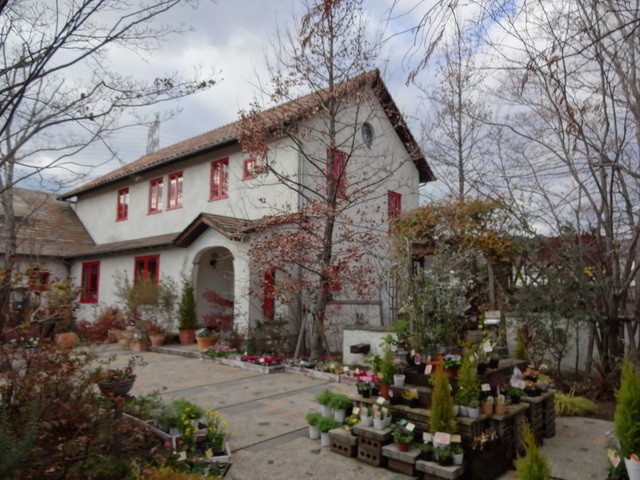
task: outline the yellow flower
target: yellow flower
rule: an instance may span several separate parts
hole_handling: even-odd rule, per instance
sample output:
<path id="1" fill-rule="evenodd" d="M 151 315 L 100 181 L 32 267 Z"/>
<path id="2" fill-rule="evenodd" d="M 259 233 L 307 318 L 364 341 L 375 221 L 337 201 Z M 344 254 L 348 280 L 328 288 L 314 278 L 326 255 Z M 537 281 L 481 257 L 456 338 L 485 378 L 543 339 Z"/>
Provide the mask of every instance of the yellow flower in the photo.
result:
<path id="1" fill-rule="evenodd" d="M 185 425 L 187 425 L 191 422 L 187 421 L 184 421 L 183 424 Z"/>

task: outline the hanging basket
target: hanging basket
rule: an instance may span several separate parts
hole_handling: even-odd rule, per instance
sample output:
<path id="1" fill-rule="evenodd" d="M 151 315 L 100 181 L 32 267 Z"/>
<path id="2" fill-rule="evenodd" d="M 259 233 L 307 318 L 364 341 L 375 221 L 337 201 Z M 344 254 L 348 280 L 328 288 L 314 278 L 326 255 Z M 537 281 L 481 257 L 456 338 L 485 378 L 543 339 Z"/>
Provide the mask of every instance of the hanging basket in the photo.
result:
<path id="1" fill-rule="evenodd" d="M 103 382 L 98 384 L 100 390 L 103 395 L 113 397 L 125 397 L 132 388 L 136 379 L 135 375 L 128 379 L 120 381 L 114 382 Z"/>

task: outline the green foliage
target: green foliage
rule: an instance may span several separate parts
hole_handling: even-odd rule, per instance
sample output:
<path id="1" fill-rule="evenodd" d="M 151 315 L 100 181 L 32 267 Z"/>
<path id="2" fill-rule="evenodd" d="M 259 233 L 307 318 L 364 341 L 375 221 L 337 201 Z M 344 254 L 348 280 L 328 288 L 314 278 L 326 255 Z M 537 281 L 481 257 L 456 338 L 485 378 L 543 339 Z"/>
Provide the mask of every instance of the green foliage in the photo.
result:
<path id="1" fill-rule="evenodd" d="M 637 367 L 633 365 L 629 358 L 625 358 L 623 363 L 620 387 L 616 394 L 617 403 L 614 417 L 615 427 L 615 434 L 620 444 L 620 452 L 623 458 L 628 458 L 632 454 L 640 454 L 640 373 Z"/>
<path id="2" fill-rule="evenodd" d="M 73 469 L 73 473 L 94 480 L 111 480 L 116 479 L 129 480 L 133 480 L 132 466 L 130 461 L 120 458 L 99 455 L 95 455 L 89 457 L 84 461 L 75 465 Z"/>
<path id="3" fill-rule="evenodd" d="M 458 391 L 456 394 L 456 404 L 464 406 L 469 406 L 472 400 L 477 400 L 480 395 L 480 380 L 477 374 L 477 367 L 475 362 L 471 358 L 471 350 L 466 349 L 463 355 L 462 364 L 457 378 L 458 382 Z"/>
<path id="4" fill-rule="evenodd" d="M 329 390 L 325 388 L 322 392 L 316 395 L 316 401 L 321 405 L 326 406 L 330 406 L 331 401 L 333 398 L 335 394 Z"/>
<path id="5" fill-rule="evenodd" d="M 453 455 L 453 450 L 449 447 L 437 447 L 433 449 L 436 455 L 437 455 L 440 460 L 446 460 L 452 457 Z"/>
<path id="6" fill-rule="evenodd" d="M 317 426 L 316 425 L 318 421 L 322 417 L 321 413 L 317 412 L 311 412 L 306 415 L 306 419 L 309 425 L 313 426 Z"/>
<path id="7" fill-rule="evenodd" d="M 389 385 L 393 384 L 393 376 L 396 370 L 396 366 L 394 362 L 395 357 L 394 357 L 390 342 L 386 341 L 383 347 L 383 354 L 380 363 L 380 371 L 378 372 L 380 379 L 383 384 Z"/>
<path id="8" fill-rule="evenodd" d="M 336 410 L 340 410 L 348 408 L 352 405 L 352 400 L 347 396 L 343 394 L 334 394 L 331 399 L 328 406 Z"/>
<path id="9" fill-rule="evenodd" d="M 595 414 L 597 411 L 597 405 L 590 400 L 584 397 L 575 395 L 575 391 L 573 389 L 568 393 L 557 392 L 554 397 L 556 414 L 559 416 L 583 416 L 586 414 Z"/>
<path id="10" fill-rule="evenodd" d="M 145 420 L 156 419 L 163 414 L 164 409 L 167 405 L 160 396 L 161 395 L 157 391 L 147 395 L 143 395 L 129 399 L 124 402 L 123 410 L 129 414 Z"/>
<path id="11" fill-rule="evenodd" d="M 546 458 L 542 453 L 536 443 L 533 433 L 529 424 L 525 423 L 523 427 L 523 439 L 525 447 L 525 457 L 518 456 L 516 463 L 516 471 L 519 480 L 551 480 L 551 475 Z"/>
<path id="12" fill-rule="evenodd" d="M 219 477 L 204 476 L 199 474 L 190 474 L 173 468 L 169 466 L 164 466 L 162 467 L 152 468 L 147 471 L 144 477 L 145 480 L 215 480 Z"/>
<path id="13" fill-rule="evenodd" d="M 457 425 L 455 421 L 453 408 L 454 404 L 452 396 L 448 376 L 440 364 L 434 375 L 429 424 L 431 433 L 441 432 L 454 433 L 457 429 Z"/>
<path id="14" fill-rule="evenodd" d="M 316 423 L 316 427 L 321 433 L 325 433 L 333 429 L 341 427 L 341 423 L 329 417 L 320 417 Z"/>
<path id="15" fill-rule="evenodd" d="M 193 283 L 183 278 L 182 292 L 178 311 L 179 329 L 195 329 L 197 326 L 197 318 L 194 288 Z"/>
<path id="16" fill-rule="evenodd" d="M 9 480 L 17 478 L 19 465 L 28 458 L 34 446 L 38 429 L 37 422 L 31 413 L 27 423 L 24 425 L 19 425 L 18 431 L 12 431 L 14 426 L 9 423 L 7 408 L 0 400 L 0 478 Z"/>
<path id="17" fill-rule="evenodd" d="M 171 407 L 177 412 L 186 416 L 188 420 L 193 420 L 198 419 L 203 416 L 205 410 L 193 403 L 189 401 L 184 398 L 180 398 L 175 400 L 171 403 Z"/>

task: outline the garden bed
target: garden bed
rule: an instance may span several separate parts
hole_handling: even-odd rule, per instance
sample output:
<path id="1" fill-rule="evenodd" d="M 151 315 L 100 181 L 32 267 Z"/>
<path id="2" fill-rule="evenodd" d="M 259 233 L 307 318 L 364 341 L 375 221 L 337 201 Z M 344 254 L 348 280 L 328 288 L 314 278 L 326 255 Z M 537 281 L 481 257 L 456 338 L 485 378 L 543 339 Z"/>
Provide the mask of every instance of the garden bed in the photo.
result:
<path id="1" fill-rule="evenodd" d="M 271 374 L 285 371 L 285 365 L 282 364 L 273 366 L 256 364 L 243 361 L 236 358 L 212 358 L 202 354 L 199 359 L 210 362 L 244 369 L 259 372 L 265 374 Z"/>

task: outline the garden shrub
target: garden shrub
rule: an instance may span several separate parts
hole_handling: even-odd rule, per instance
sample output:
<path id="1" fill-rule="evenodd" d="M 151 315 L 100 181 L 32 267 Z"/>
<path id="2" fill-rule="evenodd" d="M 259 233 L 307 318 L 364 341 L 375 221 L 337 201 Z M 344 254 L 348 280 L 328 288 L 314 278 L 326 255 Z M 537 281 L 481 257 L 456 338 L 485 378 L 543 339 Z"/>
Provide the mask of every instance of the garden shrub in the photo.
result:
<path id="1" fill-rule="evenodd" d="M 534 435 L 528 422 L 525 422 L 523 429 L 523 437 L 525 448 L 525 457 L 518 456 L 516 463 L 516 472 L 519 480 L 551 480 L 551 475 L 546 458 L 536 443 Z"/>
<path id="2" fill-rule="evenodd" d="M 433 388 L 431 402 L 430 431 L 432 434 L 438 432 L 455 433 L 457 426 L 453 413 L 454 405 L 448 377 L 441 363 L 436 370 L 433 382 Z"/>
<path id="3" fill-rule="evenodd" d="M 554 397 L 556 414 L 559 416 L 582 416 L 586 414 L 593 414 L 597 412 L 597 405 L 592 401 L 584 397 L 575 395 L 575 391 L 573 389 L 567 393 L 557 392 Z"/>
<path id="4" fill-rule="evenodd" d="M 629 458 L 631 454 L 640 454 L 640 373 L 627 357 L 623 363 L 620 387 L 616 394 L 617 403 L 614 417 L 615 425 L 615 434 L 620 444 L 620 453 L 623 458 Z"/>
<path id="5" fill-rule="evenodd" d="M 77 324 L 77 332 L 79 337 L 86 342 L 91 343 L 103 342 L 107 340 L 109 330 L 114 329 L 124 329 L 124 316 L 118 307 L 112 306 L 102 311 L 95 322 L 82 321 Z"/>

